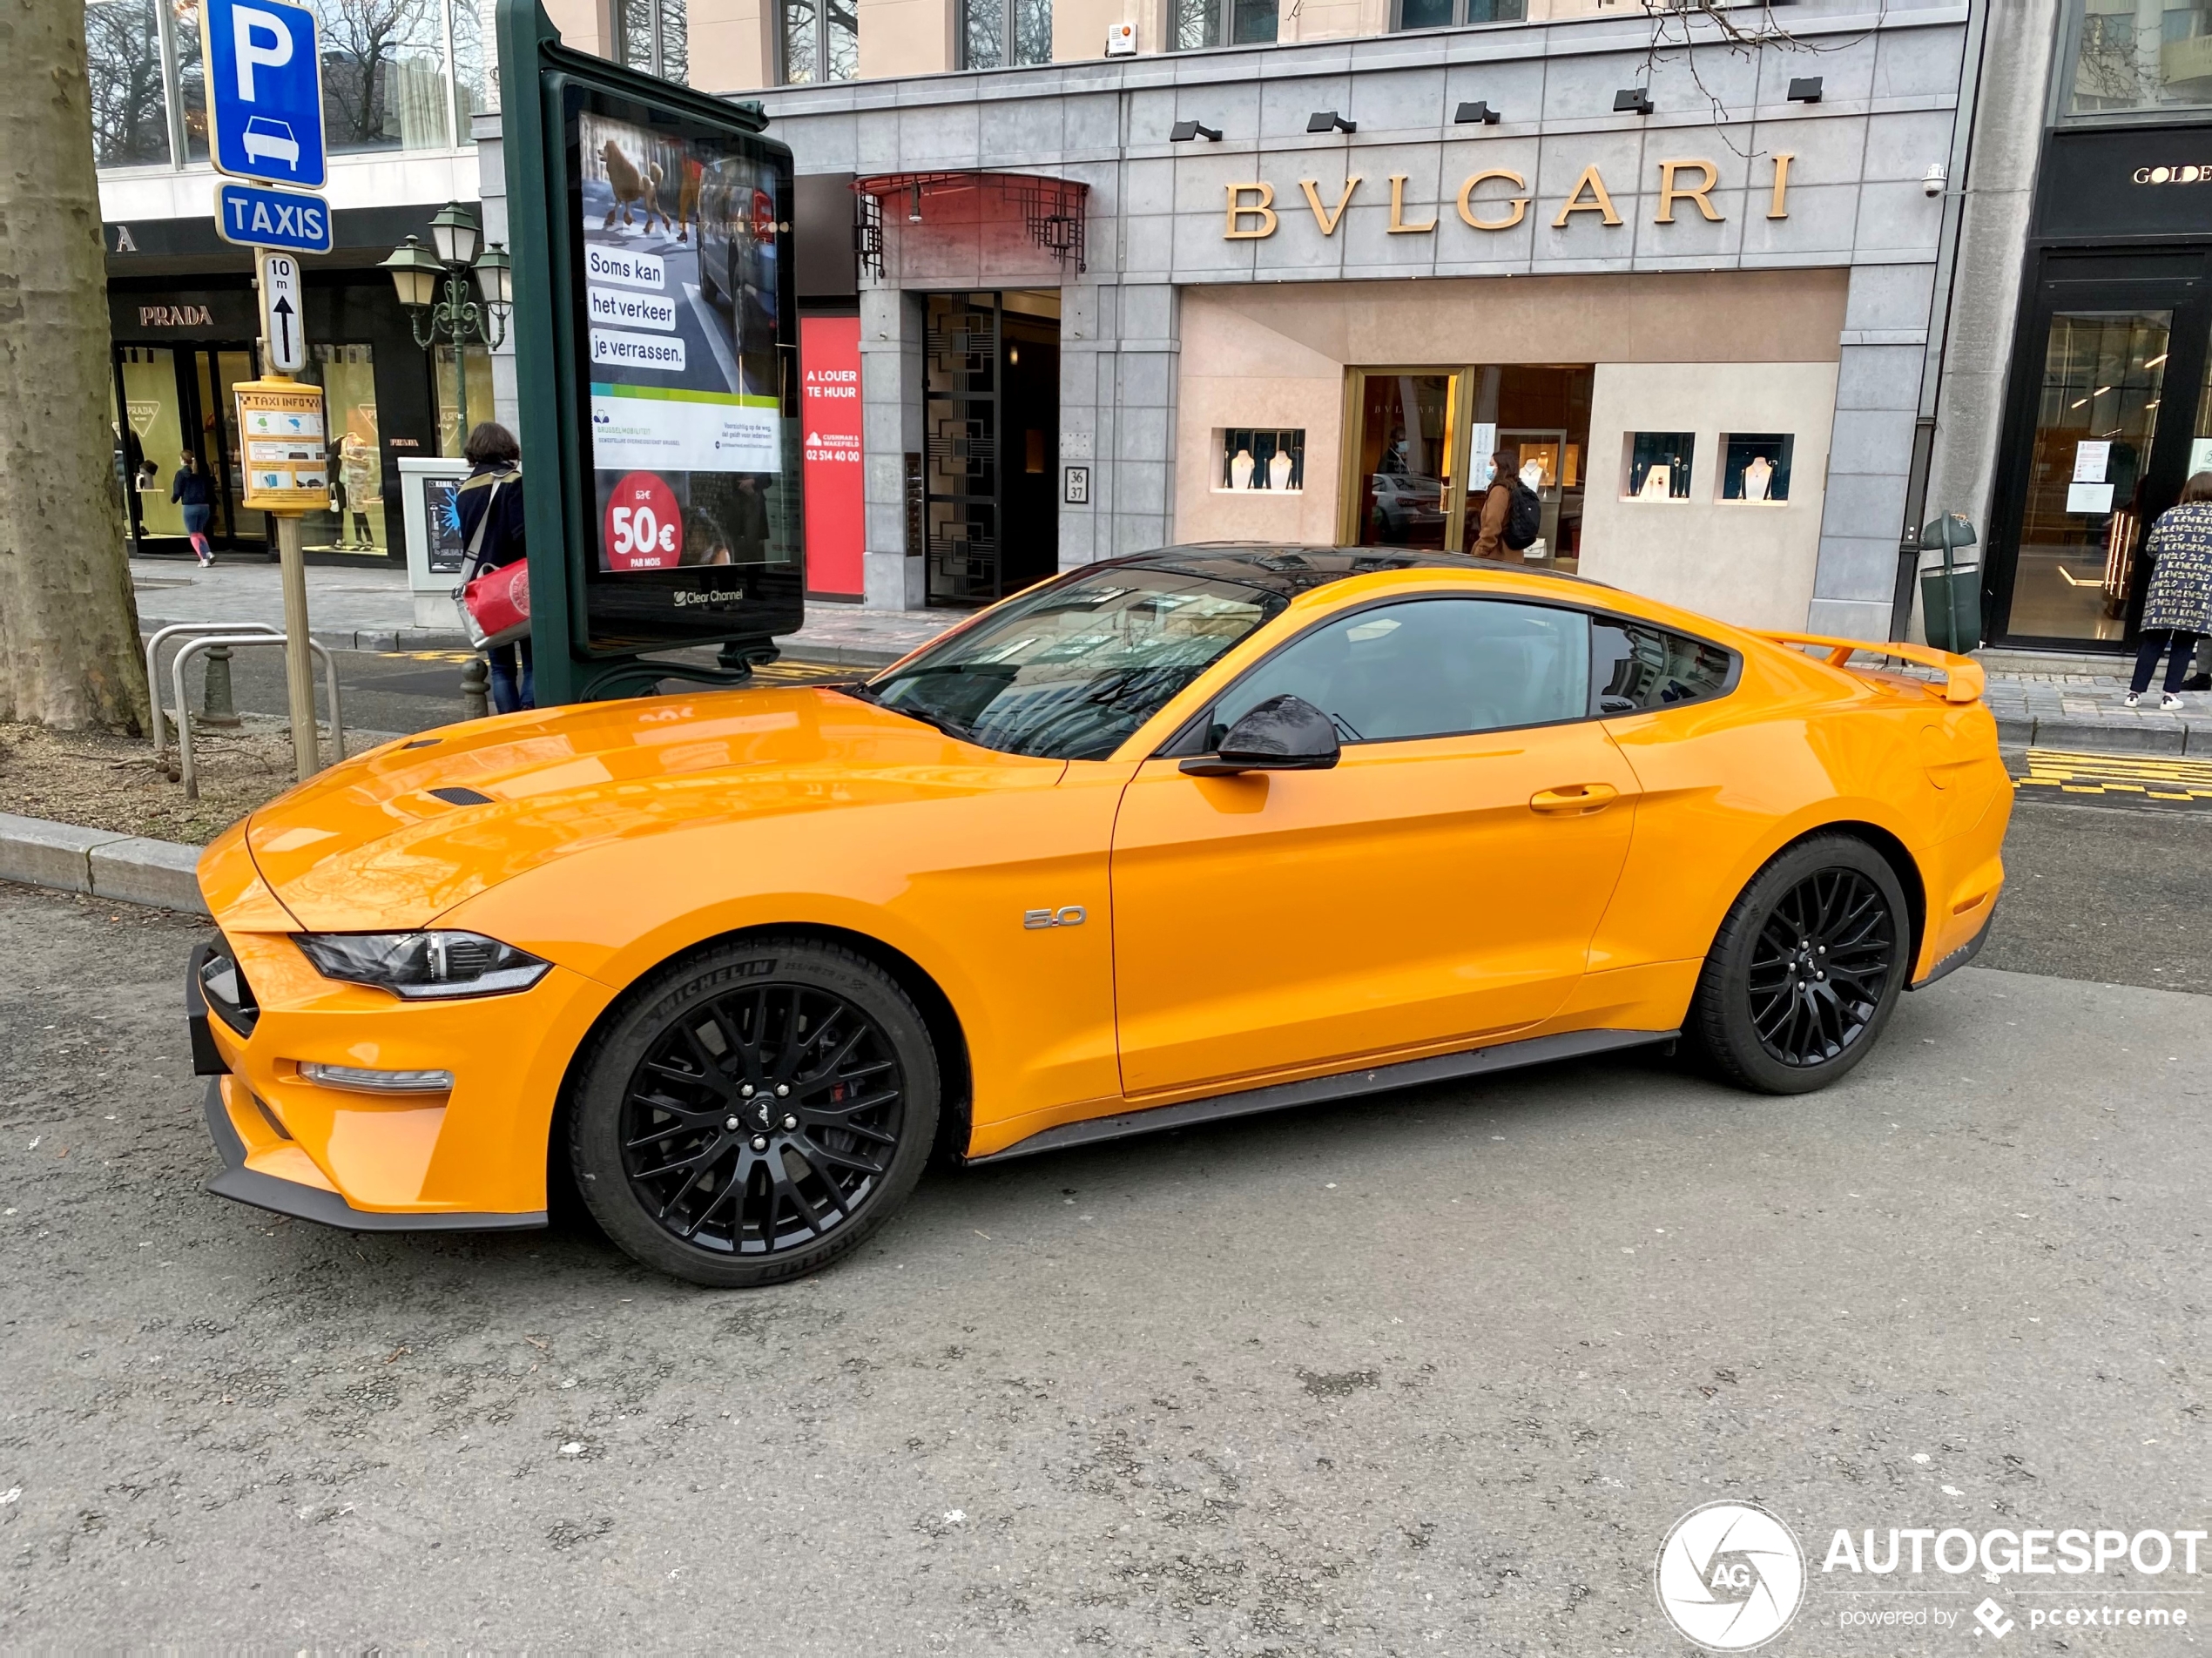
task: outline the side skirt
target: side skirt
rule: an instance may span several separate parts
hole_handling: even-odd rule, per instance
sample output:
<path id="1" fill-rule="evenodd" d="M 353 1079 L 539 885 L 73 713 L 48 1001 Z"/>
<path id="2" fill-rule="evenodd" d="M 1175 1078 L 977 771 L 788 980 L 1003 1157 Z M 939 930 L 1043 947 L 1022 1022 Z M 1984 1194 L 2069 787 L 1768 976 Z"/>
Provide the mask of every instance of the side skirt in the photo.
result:
<path id="1" fill-rule="evenodd" d="M 1065 1124 L 1042 1130 L 998 1151 L 967 1160 L 973 1167 L 1138 1135 L 1186 1127 L 1302 1105 L 1365 1096 L 1443 1081 L 1460 1079 L 1642 1046 L 1674 1042 L 1680 1031 L 1590 1030 L 1560 1034 L 1162 1106 Z"/>

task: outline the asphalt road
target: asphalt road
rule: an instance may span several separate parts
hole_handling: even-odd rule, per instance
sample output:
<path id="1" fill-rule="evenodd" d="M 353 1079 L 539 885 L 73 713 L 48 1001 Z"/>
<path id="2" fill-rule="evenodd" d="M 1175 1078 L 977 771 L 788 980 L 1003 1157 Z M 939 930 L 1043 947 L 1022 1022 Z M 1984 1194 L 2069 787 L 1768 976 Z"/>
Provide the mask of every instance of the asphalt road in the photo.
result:
<path id="1" fill-rule="evenodd" d="M 1978 1644 L 1967 1610 L 1987 1594 L 2018 1624 L 2004 1651 L 2192 1651 L 2196 1630 L 2030 1631 L 2035 1607 L 2212 1607 L 2190 1580 L 1923 1577 L 1911 1597 L 1817 1570 L 1836 1527 L 2205 1527 L 2209 999 L 2139 986 L 2203 979 L 2189 952 L 2212 881 L 2199 817 L 2024 808 L 1999 933 L 1979 967 L 1906 1000 L 1882 1048 L 1842 1087 L 1798 1102 L 1730 1093 L 1654 1057 L 1560 1067 L 927 1179 L 906 1213 L 853 1260 L 808 1281 L 756 1294 L 708 1293 L 653 1278 L 583 1231 L 482 1238 L 354 1237 L 273 1219 L 201 1193 L 212 1161 L 180 1033 L 179 968 L 194 923 L 17 888 L 0 889 L 0 1646 L 698 1647 L 749 1653 L 1677 1654 L 1650 1576 L 1667 1527 L 1700 1502 L 1750 1497 L 1788 1520 L 1812 1558 L 1811 1589 L 1773 1654 L 1958 1652 Z M 1839 1628 L 1840 1616 L 1888 1607 L 1959 1619 L 1957 1627 Z"/>

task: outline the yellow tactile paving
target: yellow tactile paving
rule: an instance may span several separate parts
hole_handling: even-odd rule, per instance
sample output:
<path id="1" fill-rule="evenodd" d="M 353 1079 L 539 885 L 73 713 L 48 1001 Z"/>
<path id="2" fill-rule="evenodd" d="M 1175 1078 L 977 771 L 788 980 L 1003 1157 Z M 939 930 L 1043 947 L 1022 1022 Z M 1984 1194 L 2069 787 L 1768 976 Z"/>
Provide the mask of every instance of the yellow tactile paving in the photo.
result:
<path id="1" fill-rule="evenodd" d="M 2026 770 L 2014 777 L 2023 789 L 2079 795 L 2108 796 L 2182 803 L 2212 802 L 2212 760 L 2161 755 L 2094 753 L 2032 748 L 2026 754 Z"/>

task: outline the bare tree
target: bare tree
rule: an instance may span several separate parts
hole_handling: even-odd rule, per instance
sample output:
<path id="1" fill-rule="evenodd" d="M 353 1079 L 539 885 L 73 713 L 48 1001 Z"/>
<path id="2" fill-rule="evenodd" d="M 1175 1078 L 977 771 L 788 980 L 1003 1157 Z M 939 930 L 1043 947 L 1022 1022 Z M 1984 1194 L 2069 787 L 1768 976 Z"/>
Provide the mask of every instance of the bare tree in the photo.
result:
<path id="1" fill-rule="evenodd" d="M 121 512 L 113 487 L 114 440 L 106 415 L 111 346 L 82 0 L 0 0 L 0 82 L 14 90 L 0 104 L 0 717 L 71 728 L 139 729 L 148 701 Z"/>

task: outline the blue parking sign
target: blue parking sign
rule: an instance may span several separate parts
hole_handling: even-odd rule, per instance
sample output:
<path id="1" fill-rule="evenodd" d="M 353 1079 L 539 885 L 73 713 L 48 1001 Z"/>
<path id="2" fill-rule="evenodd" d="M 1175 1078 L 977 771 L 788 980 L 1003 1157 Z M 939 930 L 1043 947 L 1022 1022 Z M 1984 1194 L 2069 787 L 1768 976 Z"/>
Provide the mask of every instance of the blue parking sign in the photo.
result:
<path id="1" fill-rule="evenodd" d="M 281 0 L 201 0 L 203 59 L 213 164 L 219 172 L 270 183 L 318 189 L 326 180 L 319 47 L 314 13 Z"/>

